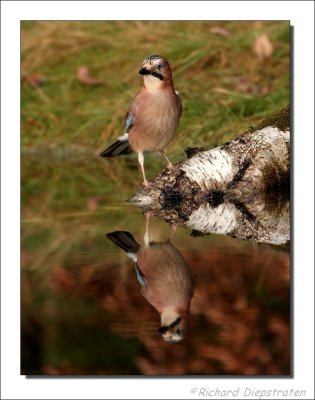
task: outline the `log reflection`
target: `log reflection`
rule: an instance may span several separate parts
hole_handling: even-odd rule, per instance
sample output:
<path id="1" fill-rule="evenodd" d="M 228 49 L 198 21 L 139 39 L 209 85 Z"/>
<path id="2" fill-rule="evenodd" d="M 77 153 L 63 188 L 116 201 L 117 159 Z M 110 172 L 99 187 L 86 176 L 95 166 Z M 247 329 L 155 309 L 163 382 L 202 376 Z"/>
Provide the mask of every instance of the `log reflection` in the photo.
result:
<path id="1" fill-rule="evenodd" d="M 210 233 L 223 234 L 238 238 L 276 245 L 286 244 L 290 239 L 290 221 L 289 214 L 290 212 L 289 193 L 258 193 L 248 198 L 237 198 L 236 193 L 232 192 L 209 191 L 199 194 L 198 200 L 191 204 L 189 200 L 176 196 L 176 192 L 171 187 L 163 192 L 160 197 L 160 201 L 153 203 L 148 206 L 142 204 L 136 195 L 130 201 L 145 210 L 149 210 L 157 217 L 171 224 L 192 229 L 192 236 L 197 236 Z"/>

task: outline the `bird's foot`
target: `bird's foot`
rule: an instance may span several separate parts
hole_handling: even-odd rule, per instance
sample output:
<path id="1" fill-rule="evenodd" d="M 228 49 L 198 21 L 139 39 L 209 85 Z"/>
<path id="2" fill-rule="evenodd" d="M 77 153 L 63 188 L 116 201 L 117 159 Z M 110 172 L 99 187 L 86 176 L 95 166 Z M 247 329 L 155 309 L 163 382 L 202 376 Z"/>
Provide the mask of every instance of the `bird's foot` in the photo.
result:
<path id="1" fill-rule="evenodd" d="M 145 215 L 146 219 L 149 219 L 156 214 L 155 213 L 153 210 L 148 210 L 144 212 L 144 217 Z"/>
<path id="2" fill-rule="evenodd" d="M 162 150 L 161 153 L 164 157 L 167 162 L 166 168 L 170 171 L 171 171 L 175 168 L 174 166 L 169 159 L 166 154 L 164 150 Z"/>
<path id="3" fill-rule="evenodd" d="M 146 180 L 145 179 L 142 183 L 142 185 L 143 187 L 148 189 L 153 187 L 153 184 L 150 182 Z"/>
<path id="4" fill-rule="evenodd" d="M 166 168 L 170 171 L 172 171 L 176 169 L 176 168 L 170 161 L 166 166 Z"/>

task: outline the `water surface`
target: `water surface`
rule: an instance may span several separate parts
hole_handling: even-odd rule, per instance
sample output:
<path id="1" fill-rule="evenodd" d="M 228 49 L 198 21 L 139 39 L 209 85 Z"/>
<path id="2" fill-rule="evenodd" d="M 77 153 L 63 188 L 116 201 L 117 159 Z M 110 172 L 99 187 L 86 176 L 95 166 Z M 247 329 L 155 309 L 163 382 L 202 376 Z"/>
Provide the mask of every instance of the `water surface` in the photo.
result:
<path id="1" fill-rule="evenodd" d="M 189 325 L 185 339 L 177 344 L 163 341 L 159 332 L 160 316 L 141 294 L 133 263 L 124 252 L 105 237 L 107 233 L 118 230 L 130 232 L 139 243 L 143 245 L 146 220 L 140 209 L 125 201 L 138 190 L 140 175 L 132 161 L 115 160 L 109 168 L 104 162 L 40 160 L 24 156 L 22 163 L 22 265 L 21 276 L 22 298 L 22 321 L 21 330 L 22 350 L 21 373 L 31 375 L 87 374 L 92 375 L 284 375 L 290 374 L 290 262 L 288 246 L 274 246 L 216 234 L 193 237 L 189 228 L 178 228 L 171 240 L 172 245 L 178 250 L 190 269 L 195 285 L 195 292 L 191 302 Z M 149 223 L 151 240 L 165 243 L 173 232 L 170 225 L 152 216 Z M 128 175 L 122 174 L 123 168 L 130 165 Z"/>

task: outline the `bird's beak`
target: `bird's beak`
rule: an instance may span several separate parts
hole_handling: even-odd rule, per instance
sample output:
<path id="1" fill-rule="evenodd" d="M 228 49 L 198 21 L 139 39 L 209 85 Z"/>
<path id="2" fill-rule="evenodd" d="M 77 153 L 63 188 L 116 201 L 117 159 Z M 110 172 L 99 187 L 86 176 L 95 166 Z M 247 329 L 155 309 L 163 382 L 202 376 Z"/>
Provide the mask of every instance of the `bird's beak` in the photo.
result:
<path id="1" fill-rule="evenodd" d="M 181 318 L 179 316 L 176 320 L 167 326 L 161 326 L 158 330 L 158 332 L 163 334 L 168 331 L 175 327 L 177 325 L 181 322 Z"/>
<path id="2" fill-rule="evenodd" d="M 164 326 L 161 326 L 158 330 L 159 333 L 163 334 L 169 330 L 169 328 Z"/>
<path id="3" fill-rule="evenodd" d="M 146 75 L 151 74 L 150 70 L 149 70 L 145 68 L 141 68 L 139 71 L 139 74 L 144 75 Z"/>
<path id="4" fill-rule="evenodd" d="M 157 78 L 162 81 L 164 80 L 164 77 L 160 74 L 154 71 L 152 73 L 151 69 L 149 69 L 145 67 L 144 67 L 139 70 L 139 74 L 144 75 L 151 75 Z"/>

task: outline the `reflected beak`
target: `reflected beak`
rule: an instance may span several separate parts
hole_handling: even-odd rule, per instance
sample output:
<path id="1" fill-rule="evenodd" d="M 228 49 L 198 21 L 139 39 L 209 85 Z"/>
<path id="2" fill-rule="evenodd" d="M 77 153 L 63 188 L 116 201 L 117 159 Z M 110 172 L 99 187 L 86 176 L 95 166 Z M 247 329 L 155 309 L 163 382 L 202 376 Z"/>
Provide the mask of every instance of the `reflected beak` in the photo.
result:
<path id="1" fill-rule="evenodd" d="M 179 316 L 176 320 L 169 325 L 167 326 L 161 326 L 158 330 L 159 333 L 163 334 L 168 331 L 172 329 L 177 325 L 180 323 L 181 319 Z"/>

